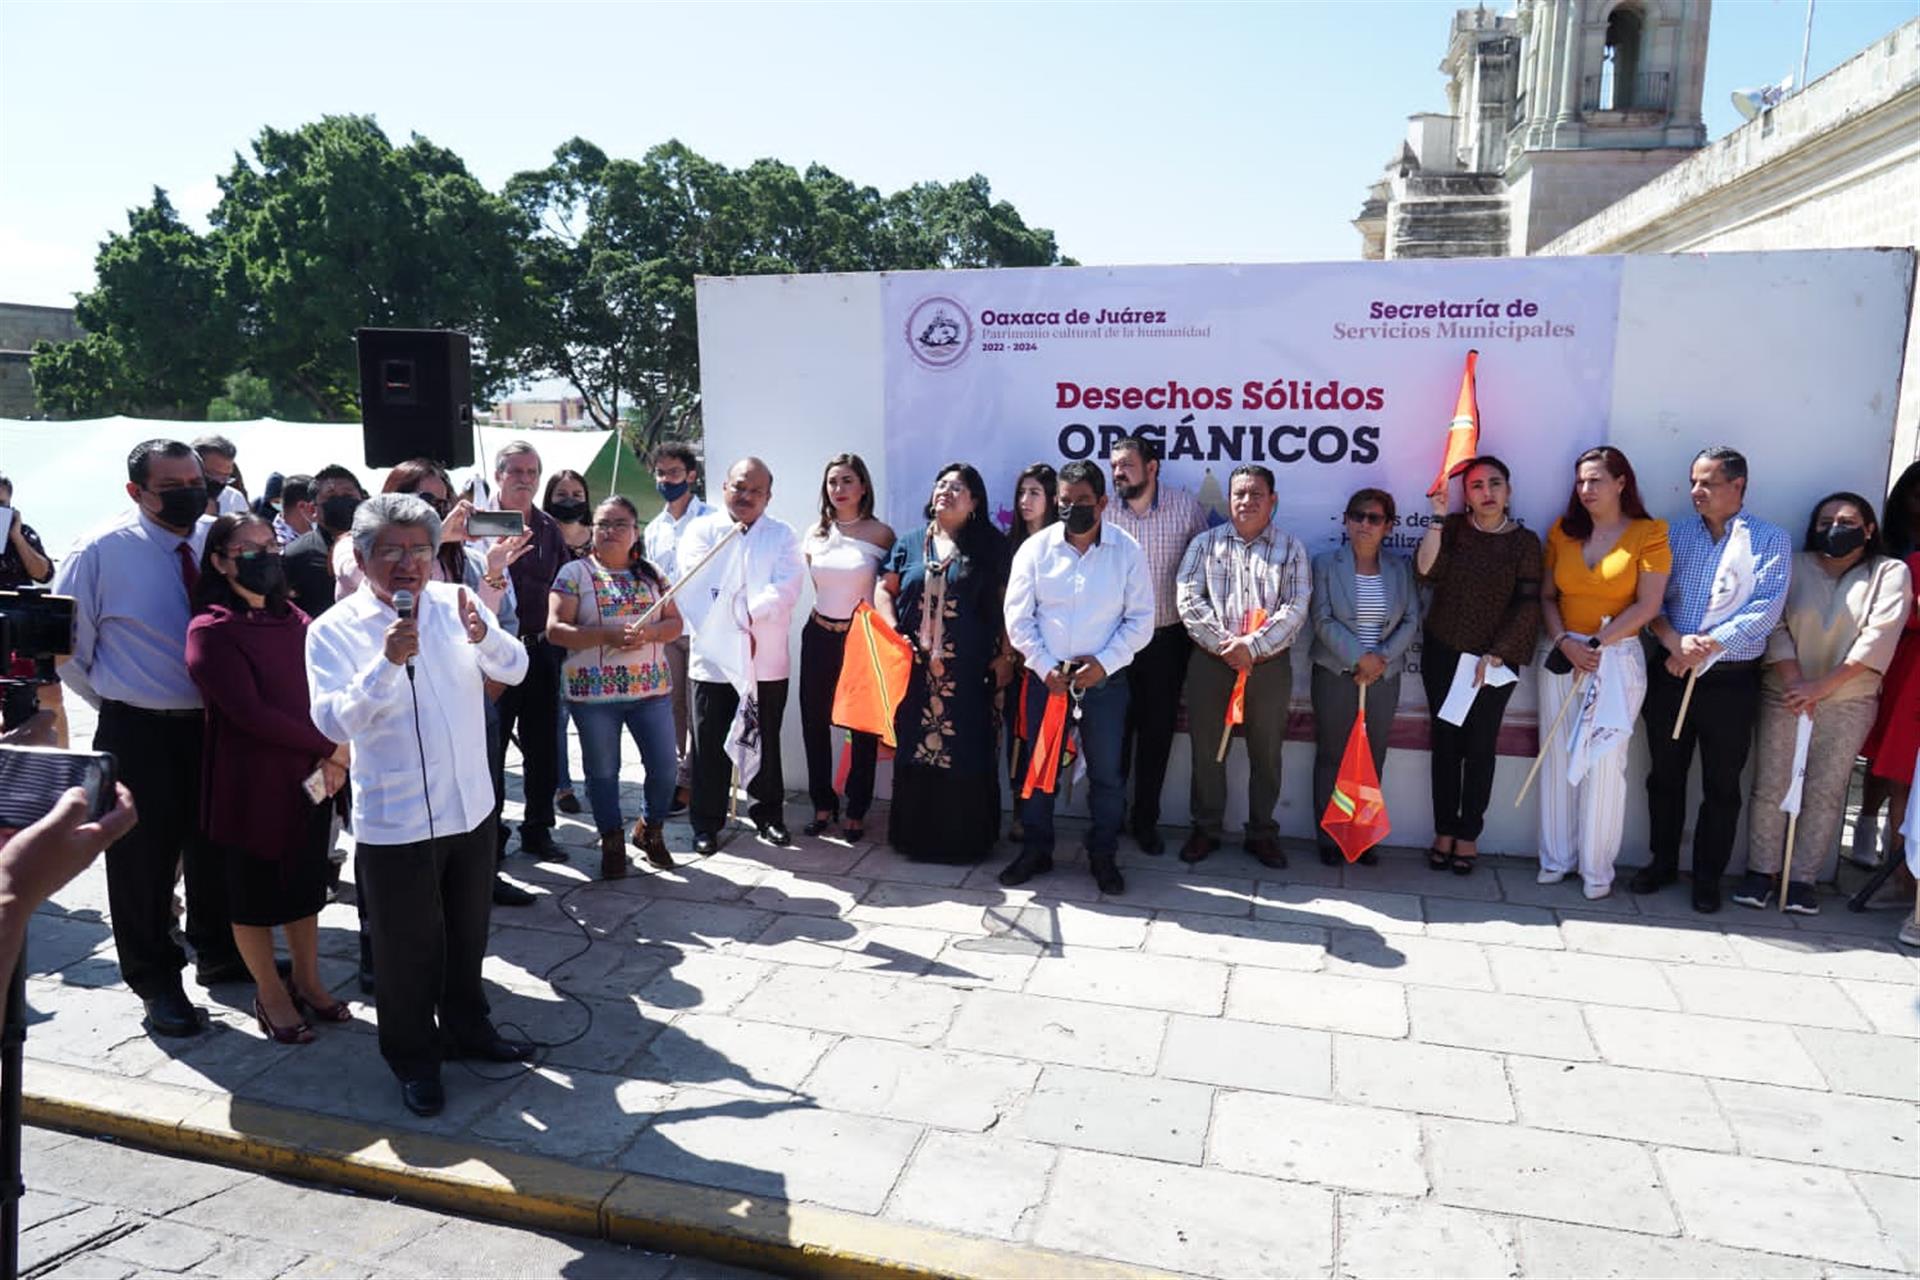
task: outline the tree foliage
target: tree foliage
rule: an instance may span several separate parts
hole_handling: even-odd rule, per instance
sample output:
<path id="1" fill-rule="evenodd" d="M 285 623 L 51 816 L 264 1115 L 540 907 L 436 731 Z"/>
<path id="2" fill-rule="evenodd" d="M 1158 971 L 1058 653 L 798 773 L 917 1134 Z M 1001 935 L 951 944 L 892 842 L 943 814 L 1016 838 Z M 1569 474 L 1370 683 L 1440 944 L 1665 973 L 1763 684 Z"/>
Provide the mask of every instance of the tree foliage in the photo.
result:
<path id="1" fill-rule="evenodd" d="M 182 222 L 161 190 L 100 248 L 97 287 L 78 301 L 84 339 L 36 348 L 33 367 L 44 405 L 64 417 L 120 412 L 186 417 L 292 407 L 325 419 L 354 416 L 358 386 L 351 332 L 361 326 L 460 328 L 475 337 L 474 395 L 481 399 L 517 382 L 557 376 L 575 387 L 603 428 L 631 420 L 684 435 L 697 428 L 698 356 L 694 284 L 696 276 L 1065 264 L 1049 231 L 1031 227 L 978 176 L 951 183 L 924 182 L 887 196 L 815 164 L 803 172 L 771 159 L 732 170 L 670 140 L 635 160 L 610 157 L 584 138 L 562 144 L 547 167 L 514 175 L 499 194 L 487 192 L 453 153 L 417 136 L 395 147 L 369 117 L 339 116 L 287 131 L 265 128 L 220 183 L 223 195 L 204 236 Z"/>

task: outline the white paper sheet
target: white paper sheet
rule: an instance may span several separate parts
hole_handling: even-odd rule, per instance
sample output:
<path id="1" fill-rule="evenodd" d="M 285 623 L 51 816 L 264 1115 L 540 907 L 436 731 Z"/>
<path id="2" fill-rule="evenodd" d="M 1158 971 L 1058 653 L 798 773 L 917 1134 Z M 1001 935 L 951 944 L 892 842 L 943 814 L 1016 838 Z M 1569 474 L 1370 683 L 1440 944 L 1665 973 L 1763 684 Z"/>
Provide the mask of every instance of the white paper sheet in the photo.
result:
<path id="1" fill-rule="evenodd" d="M 1455 674 L 1447 695 L 1437 715 L 1440 719 L 1457 726 L 1464 724 L 1479 690 L 1474 684 L 1475 674 L 1481 655 L 1463 653 L 1459 657 Z M 1518 677 L 1510 667 L 1503 665 L 1488 668 L 1482 687 L 1499 688 L 1515 682 Z"/>

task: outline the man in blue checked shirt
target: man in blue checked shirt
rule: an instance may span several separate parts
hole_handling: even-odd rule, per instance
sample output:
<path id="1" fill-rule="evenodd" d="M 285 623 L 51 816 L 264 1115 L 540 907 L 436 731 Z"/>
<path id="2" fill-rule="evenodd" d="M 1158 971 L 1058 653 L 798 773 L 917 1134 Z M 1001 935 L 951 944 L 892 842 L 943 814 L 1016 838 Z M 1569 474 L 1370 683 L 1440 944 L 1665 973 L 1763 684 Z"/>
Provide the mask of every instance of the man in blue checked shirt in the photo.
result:
<path id="1" fill-rule="evenodd" d="M 1648 689 L 1643 708 L 1651 756 L 1648 775 L 1651 863 L 1634 874 L 1629 887 L 1635 894 L 1652 893 L 1676 881 L 1691 761 L 1698 744 L 1704 792 L 1695 822 L 1692 903 L 1695 912 L 1714 913 L 1721 905 L 1720 882 L 1731 852 L 1741 803 L 1741 777 L 1751 745 L 1760 696 L 1761 656 L 1784 607 L 1792 549 L 1788 533 L 1743 511 L 1747 479 L 1747 459 L 1732 448 L 1714 445 L 1695 456 L 1690 475 L 1695 518 L 1673 520 L 1669 533 L 1673 562 L 1662 612 L 1648 628 Z M 1677 737 L 1674 730 L 1691 676 L 1694 689 Z"/>

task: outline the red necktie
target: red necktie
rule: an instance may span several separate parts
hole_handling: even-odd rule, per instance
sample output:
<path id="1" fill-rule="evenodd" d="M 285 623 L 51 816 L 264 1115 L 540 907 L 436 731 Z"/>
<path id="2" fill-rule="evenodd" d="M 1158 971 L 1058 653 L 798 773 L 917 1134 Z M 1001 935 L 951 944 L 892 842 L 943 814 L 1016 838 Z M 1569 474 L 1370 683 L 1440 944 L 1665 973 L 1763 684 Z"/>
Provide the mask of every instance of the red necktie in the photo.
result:
<path id="1" fill-rule="evenodd" d="M 192 599 L 199 577 L 199 571 L 189 545 L 183 542 L 177 545 L 177 553 L 179 558 L 181 577 L 190 600 Z"/>

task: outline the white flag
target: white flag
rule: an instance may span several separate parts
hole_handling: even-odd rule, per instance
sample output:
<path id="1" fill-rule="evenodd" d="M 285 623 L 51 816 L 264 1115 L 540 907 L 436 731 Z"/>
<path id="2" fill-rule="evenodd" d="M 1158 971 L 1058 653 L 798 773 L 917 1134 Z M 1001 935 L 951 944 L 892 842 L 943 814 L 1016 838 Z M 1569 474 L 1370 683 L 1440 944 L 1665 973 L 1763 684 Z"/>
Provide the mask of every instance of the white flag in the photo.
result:
<path id="1" fill-rule="evenodd" d="M 1756 587 L 1757 564 L 1748 528 L 1745 522 L 1737 522 L 1731 528 L 1717 568 L 1706 611 L 1701 620 L 1699 631 L 1705 633 L 1729 620 L 1750 600 Z M 1698 674 L 1704 674 L 1724 655 L 1725 649 L 1714 652 L 1695 669 Z"/>
<path id="2" fill-rule="evenodd" d="M 1810 743 L 1813 726 L 1810 716 L 1803 714 L 1797 718 L 1795 747 L 1792 765 L 1790 786 L 1779 805 L 1781 812 L 1797 816 L 1801 810 L 1804 783 L 1808 762 Z"/>
<path id="3" fill-rule="evenodd" d="M 738 706 L 726 740 L 726 752 L 738 771 L 739 785 L 746 786 L 757 774 L 761 763 L 762 741 L 745 578 L 747 551 L 744 544 L 726 553 L 725 569 L 710 590 L 709 602 L 699 626 L 698 642 L 705 657 L 720 668 L 739 696 Z"/>

